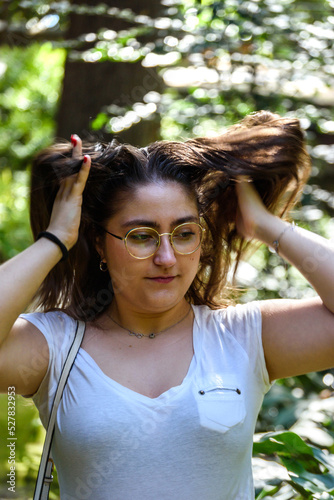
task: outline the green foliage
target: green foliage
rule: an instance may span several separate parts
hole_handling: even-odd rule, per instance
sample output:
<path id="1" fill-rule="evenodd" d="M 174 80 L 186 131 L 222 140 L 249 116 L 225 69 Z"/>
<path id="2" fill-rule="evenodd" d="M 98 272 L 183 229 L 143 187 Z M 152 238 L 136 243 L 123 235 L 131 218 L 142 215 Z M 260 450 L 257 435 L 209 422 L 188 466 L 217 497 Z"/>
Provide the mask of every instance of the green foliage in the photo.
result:
<path id="1" fill-rule="evenodd" d="M 253 450 L 256 455 L 265 455 L 266 459 L 276 457 L 279 461 L 287 470 L 290 478 L 287 482 L 301 495 L 298 498 L 314 499 L 319 498 L 333 498 L 334 490 L 334 463 L 333 456 L 312 445 L 306 444 L 298 435 L 293 432 L 284 431 L 280 432 L 266 434 L 254 443 Z M 257 498 L 265 498 L 260 494 Z M 276 487 L 275 493 L 280 489 Z"/>
<path id="2" fill-rule="evenodd" d="M 21 396 L 16 396 L 15 415 L 15 435 L 16 439 L 15 446 L 16 476 L 18 489 L 28 483 L 28 487 L 33 493 L 34 481 L 37 473 L 44 433 L 41 427 L 37 411 L 30 400 L 24 400 Z M 6 476 L 9 471 L 7 440 L 7 411 L 7 395 L 0 395 L 0 427 L 1 431 L 0 436 L 0 485 L 6 485 L 7 478 Z"/>
<path id="3" fill-rule="evenodd" d="M 0 73 L 0 118 L 2 126 L 2 131 L 0 137 L 0 170 L 6 168 L 14 169 L 25 168 L 32 157 L 36 152 L 49 145 L 54 134 L 55 118 L 56 107 L 58 102 L 60 85 L 63 74 L 63 68 L 65 53 L 63 49 L 54 50 L 49 42 L 42 45 L 36 44 L 25 47 L 17 47 L 1 46 Z"/>
<path id="4" fill-rule="evenodd" d="M 20 27 L 20 33 L 27 37 L 41 36 L 54 40 L 54 45 L 70 48 L 69 57 L 92 63 L 104 61 L 133 62 L 142 60 L 144 66 L 157 68 L 168 86 L 163 94 L 154 95 L 148 90 L 144 103 L 154 102 L 156 106 L 147 116 L 142 116 L 142 107 L 135 108 L 107 106 L 93 123 L 95 130 L 102 126 L 108 131 L 117 133 L 156 113 L 163 117 L 163 137 L 178 138 L 217 132 L 224 126 L 235 122 L 253 110 L 268 109 L 284 114 L 292 114 L 301 118 L 310 140 L 318 133 L 332 133 L 334 129 L 334 111 L 330 105 L 333 101 L 334 65 L 332 0 L 316 0 L 309 2 L 290 0 L 275 2 L 268 0 L 230 0 L 210 2 L 206 0 L 164 0 L 165 12 L 157 19 L 125 9 L 109 6 L 105 4 L 89 5 L 66 2 L 44 2 L 24 0 L 12 2 L 7 13 L 10 22 Z M 74 40 L 62 40 L 69 13 L 117 18 L 129 23 L 129 27 L 118 32 L 105 28 L 96 33 L 85 33 Z"/>
<path id="5" fill-rule="evenodd" d="M 73 56 L 91 62 L 103 60 L 143 61 L 144 66 L 158 68 L 168 87 L 162 95 L 146 95 L 146 101 L 151 103 L 152 97 L 157 105 L 156 110 L 162 117 L 162 136 L 170 139 L 217 132 L 224 126 L 233 123 L 252 111 L 265 108 L 284 114 L 293 114 L 302 119 L 311 140 L 313 133 L 334 132 L 333 109 L 327 106 L 333 101 L 333 91 L 330 86 L 334 83 L 333 19 L 330 1 L 320 0 L 309 3 L 291 0 L 278 3 L 267 0 L 250 0 L 246 2 L 235 0 L 210 2 L 188 1 L 167 1 L 166 16 L 155 19 L 135 14 L 128 9 L 123 10 L 99 5 L 99 12 L 104 9 L 104 15 L 119 17 L 137 25 L 118 33 L 103 29 L 93 37 L 90 33 L 89 40 L 94 41 L 94 48 L 74 52 Z M 105 122 L 106 130 L 116 132 L 129 127 L 140 117 L 135 108 L 131 110 L 133 122 L 124 116 L 131 108 L 113 108 L 106 109 L 95 124 L 96 129 Z M 108 121 L 107 117 L 114 114 L 122 119 Z M 74 3 L 70 9 L 78 13 L 78 7 Z M 150 35 L 149 41 L 145 41 L 145 32 Z M 90 14 L 94 14 L 94 8 L 90 6 Z"/>
<path id="6" fill-rule="evenodd" d="M 0 262 L 7 260 L 25 249 L 32 240 L 28 215 L 29 211 L 28 206 L 28 172 L 14 172 L 7 168 L 0 171 Z"/>

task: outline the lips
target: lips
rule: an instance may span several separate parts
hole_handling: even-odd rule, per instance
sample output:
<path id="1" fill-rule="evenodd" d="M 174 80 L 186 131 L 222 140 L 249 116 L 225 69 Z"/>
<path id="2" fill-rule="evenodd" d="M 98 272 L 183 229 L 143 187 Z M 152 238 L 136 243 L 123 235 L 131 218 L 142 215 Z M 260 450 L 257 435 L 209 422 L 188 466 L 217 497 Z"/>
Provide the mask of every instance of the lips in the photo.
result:
<path id="1" fill-rule="evenodd" d="M 160 277 L 156 277 L 150 278 L 149 279 L 158 283 L 165 283 L 163 284 L 169 283 L 175 279 L 175 276 L 164 276 L 166 277 L 161 276 Z"/>

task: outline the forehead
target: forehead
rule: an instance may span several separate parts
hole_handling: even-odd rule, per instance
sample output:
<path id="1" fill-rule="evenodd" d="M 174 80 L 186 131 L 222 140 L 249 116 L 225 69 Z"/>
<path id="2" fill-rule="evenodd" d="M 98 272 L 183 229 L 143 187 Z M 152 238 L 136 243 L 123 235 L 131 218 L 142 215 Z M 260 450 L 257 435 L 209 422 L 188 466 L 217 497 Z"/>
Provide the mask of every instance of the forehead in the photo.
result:
<path id="1" fill-rule="evenodd" d="M 177 182 L 168 181 L 168 182 L 151 183 L 139 186 L 133 190 L 127 199 L 121 204 L 115 217 L 120 225 L 124 227 L 135 224 L 127 224 L 131 221 L 142 221 L 153 222 L 149 225 L 159 226 L 163 224 L 171 224 L 182 219 L 186 218 L 198 219 L 198 213 L 197 204 L 195 196 L 191 196 L 187 189 Z"/>

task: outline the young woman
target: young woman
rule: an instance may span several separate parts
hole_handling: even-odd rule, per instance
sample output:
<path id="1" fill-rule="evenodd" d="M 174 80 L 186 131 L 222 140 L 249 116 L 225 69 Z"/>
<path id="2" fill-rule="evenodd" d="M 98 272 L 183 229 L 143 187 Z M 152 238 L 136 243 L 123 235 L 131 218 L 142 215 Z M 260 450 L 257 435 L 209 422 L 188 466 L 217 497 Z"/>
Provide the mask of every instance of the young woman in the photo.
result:
<path id="1" fill-rule="evenodd" d="M 86 320 L 84 339 L 70 375 L 58 411 L 53 450 L 60 483 L 61 499 L 248 500 L 254 498 L 251 465 L 252 437 L 263 397 L 274 379 L 330 368 L 334 365 L 334 251 L 326 240 L 281 219 L 297 198 L 307 178 L 310 166 L 298 121 L 260 111 L 217 139 L 194 139 L 185 143 L 159 142 L 142 149 L 116 143 L 87 145 L 82 149 L 80 138 L 73 136 L 72 146 L 61 143 L 38 155 L 32 169 L 31 222 L 36 243 L 0 267 L 0 378 L 2 392 L 15 385 L 16 392 L 33 398 L 45 426 L 61 369 L 74 335 L 77 319 Z M 303 300 L 271 300 L 229 306 L 227 276 L 233 262 L 238 263 L 247 241 L 254 238 L 276 249 L 280 255 L 300 270 L 318 293 L 318 298 Z M 36 312 L 21 315 L 33 301 Z"/>

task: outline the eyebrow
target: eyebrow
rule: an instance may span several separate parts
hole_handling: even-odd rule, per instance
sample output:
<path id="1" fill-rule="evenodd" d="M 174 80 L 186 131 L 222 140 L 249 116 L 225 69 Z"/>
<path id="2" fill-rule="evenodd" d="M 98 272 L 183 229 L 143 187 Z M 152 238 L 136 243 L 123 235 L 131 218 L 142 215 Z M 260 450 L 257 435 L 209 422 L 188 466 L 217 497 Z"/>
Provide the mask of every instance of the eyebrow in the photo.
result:
<path id="1" fill-rule="evenodd" d="M 122 224 L 121 225 L 122 228 L 125 228 L 133 226 L 144 227 L 151 227 L 155 228 L 160 227 L 159 223 L 155 221 L 143 219 L 132 219 L 128 221 L 127 221 Z M 171 226 L 176 226 L 186 222 L 194 222 L 199 223 L 199 216 L 190 215 L 181 218 L 175 219 L 171 222 Z"/>

